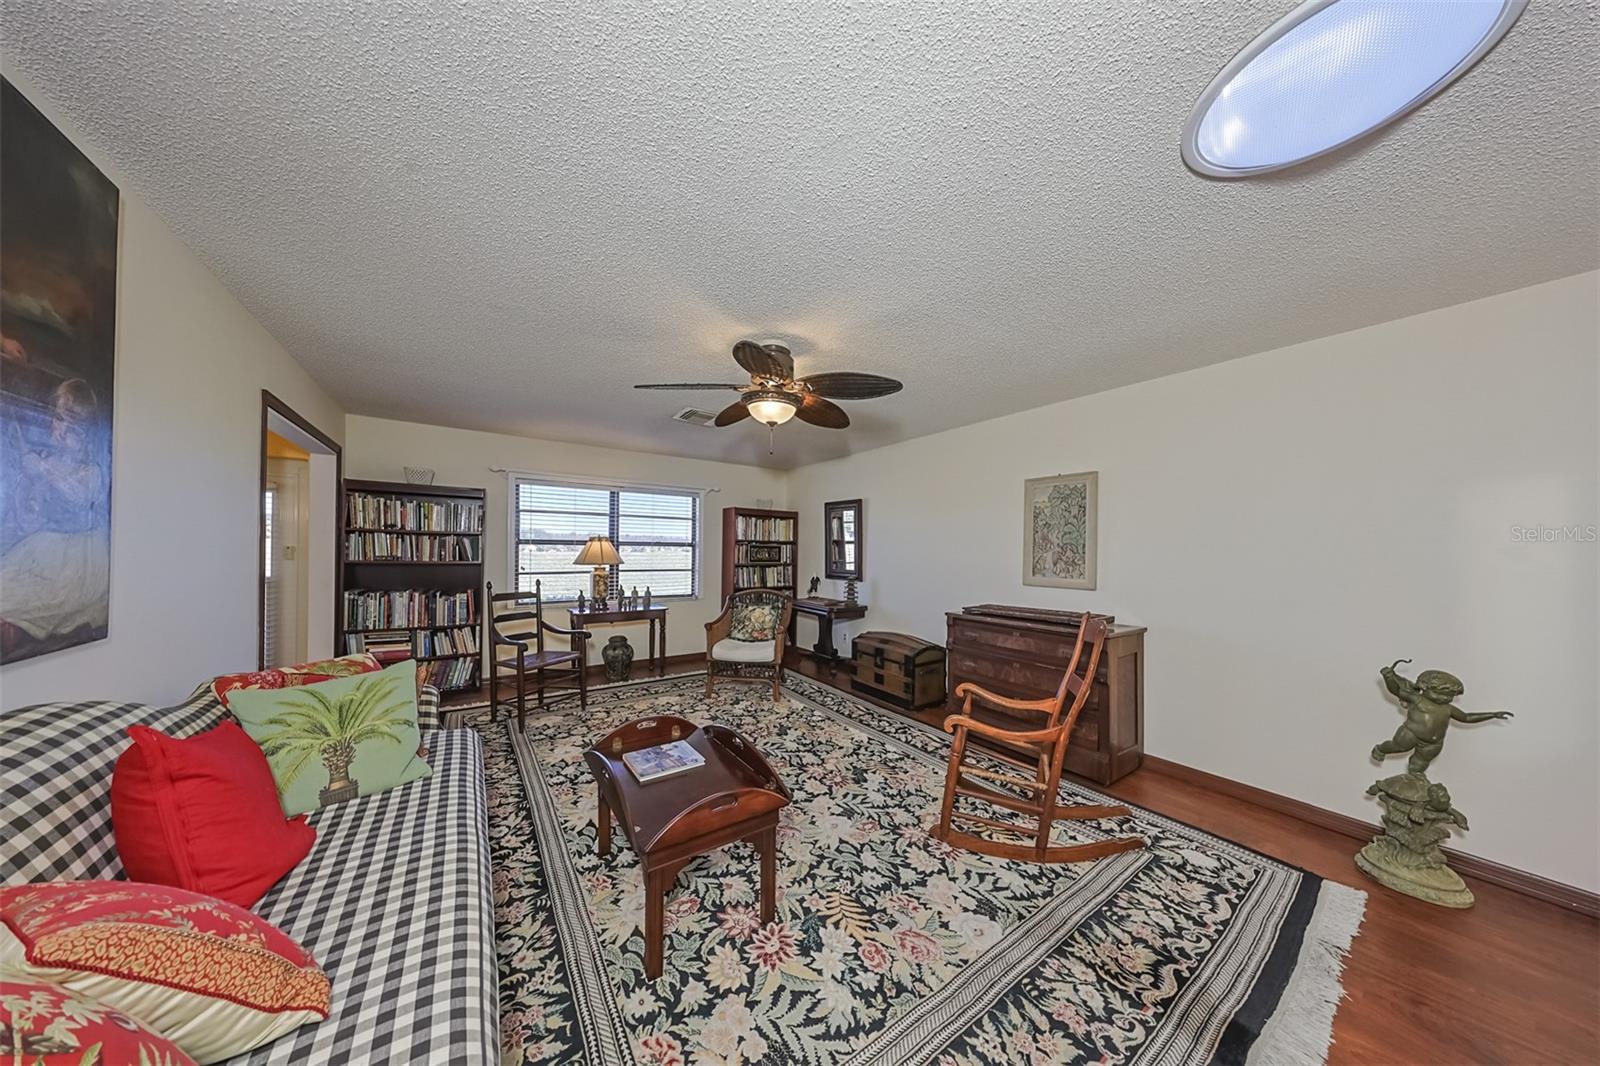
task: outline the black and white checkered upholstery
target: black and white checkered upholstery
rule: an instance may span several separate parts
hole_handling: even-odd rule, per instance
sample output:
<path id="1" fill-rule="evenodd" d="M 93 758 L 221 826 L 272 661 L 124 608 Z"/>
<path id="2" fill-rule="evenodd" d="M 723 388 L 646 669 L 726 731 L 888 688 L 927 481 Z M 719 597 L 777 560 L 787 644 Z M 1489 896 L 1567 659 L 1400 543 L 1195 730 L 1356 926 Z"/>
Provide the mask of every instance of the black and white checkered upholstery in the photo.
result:
<path id="1" fill-rule="evenodd" d="M 293 1032 L 231 1064 L 344 1063 L 491 1063 L 497 1056 L 498 1018 L 492 896 L 481 739 L 472 730 L 425 731 L 423 737 L 434 772 L 430 778 L 327 808 L 309 816 L 318 836 L 311 853 L 254 908 L 310 951 L 331 976 L 332 1008 L 329 1019 Z M 46 705 L 0 714 L 0 807 L 7 833 L 0 865 L 0 882 L 120 877 L 109 817 L 109 784 L 114 761 L 126 745 L 126 726 L 143 723 L 175 736 L 190 736 L 215 724 L 227 713 L 205 688 L 180 707 L 161 709 L 134 704 L 100 703 Z M 437 694 L 427 689 L 421 701 L 437 721 Z"/>
<path id="2" fill-rule="evenodd" d="M 115 851 L 110 816 L 110 783 L 115 760 L 128 745 L 127 726 L 143 723 L 171 736 L 187 737 L 214 727 L 227 713 L 206 684 L 175 708 L 155 708 L 140 704 L 108 702 L 43 704 L 0 714 L 0 822 L 6 834 L 0 849 L 0 885 L 40 881 L 118 878 L 124 875 Z"/>

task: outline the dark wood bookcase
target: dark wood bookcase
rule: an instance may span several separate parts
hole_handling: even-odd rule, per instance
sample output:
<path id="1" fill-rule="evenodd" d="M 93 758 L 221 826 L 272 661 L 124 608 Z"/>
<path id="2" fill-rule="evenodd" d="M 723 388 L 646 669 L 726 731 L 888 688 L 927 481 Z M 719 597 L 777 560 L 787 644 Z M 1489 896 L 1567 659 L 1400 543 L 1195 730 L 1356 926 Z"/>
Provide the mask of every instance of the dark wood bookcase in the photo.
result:
<path id="1" fill-rule="evenodd" d="M 722 595 L 724 601 L 734 591 L 749 588 L 771 588 L 795 597 L 798 568 L 798 513 L 794 511 L 736 507 L 723 508 Z M 786 521 L 784 529 L 760 528 L 765 525 L 779 525 Z M 786 568 L 786 574 L 774 572 L 779 568 Z M 786 531 L 787 536 L 771 535 Z"/>
<path id="2" fill-rule="evenodd" d="M 342 590 L 338 653 L 352 651 L 352 639 L 365 640 L 367 634 L 387 632 L 436 635 L 467 629 L 476 650 L 411 655 L 424 665 L 470 660 L 466 674 L 452 684 L 439 686 L 446 692 L 476 687 L 480 679 L 484 583 L 483 534 L 485 493 L 484 489 L 348 479 L 343 482 L 341 554 Z M 470 611 L 443 624 L 430 616 L 421 624 L 363 624 L 353 615 L 364 594 L 376 592 L 438 593 L 444 596 L 470 592 Z M 399 504 L 443 504 L 455 507 L 457 517 L 475 515 L 475 521 L 443 521 L 444 528 L 424 528 L 397 515 L 386 521 L 358 518 L 356 502 L 369 496 Z M 383 557 L 369 557 L 371 547 L 381 538 L 392 538 Z M 423 559 L 393 556 L 443 554 L 447 552 L 469 558 Z M 410 621 L 391 617 L 390 623 Z"/>

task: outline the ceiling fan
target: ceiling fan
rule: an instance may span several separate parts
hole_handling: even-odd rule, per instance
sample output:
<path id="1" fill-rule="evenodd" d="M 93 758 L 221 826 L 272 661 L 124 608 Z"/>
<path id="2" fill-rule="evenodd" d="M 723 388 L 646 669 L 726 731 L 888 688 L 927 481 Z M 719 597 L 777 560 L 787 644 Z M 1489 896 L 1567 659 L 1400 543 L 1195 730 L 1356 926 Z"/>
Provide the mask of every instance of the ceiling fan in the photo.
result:
<path id="1" fill-rule="evenodd" d="M 903 389 L 901 381 L 878 375 L 855 372 L 824 372 L 796 379 L 791 351 L 783 344 L 741 340 L 732 347 L 733 358 L 751 377 L 749 384 L 709 383 L 638 384 L 637 389 L 674 390 L 733 389 L 744 395 L 721 411 L 714 420 L 715 426 L 727 426 L 749 417 L 772 428 L 797 416 L 804 422 L 826 428 L 843 429 L 851 424 L 846 412 L 830 400 L 870 399 L 889 395 Z"/>

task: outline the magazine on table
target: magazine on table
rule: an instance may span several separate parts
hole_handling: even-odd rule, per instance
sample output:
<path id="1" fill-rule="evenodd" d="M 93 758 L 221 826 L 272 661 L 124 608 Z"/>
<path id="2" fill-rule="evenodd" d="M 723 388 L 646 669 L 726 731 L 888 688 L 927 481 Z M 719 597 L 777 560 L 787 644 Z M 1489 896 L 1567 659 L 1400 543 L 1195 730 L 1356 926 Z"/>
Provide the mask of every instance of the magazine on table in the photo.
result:
<path id="1" fill-rule="evenodd" d="M 704 757 L 686 741 L 679 740 L 626 753 L 622 757 L 624 762 L 641 783 L 647 783 L 693 769 L 704 764 Z"/>

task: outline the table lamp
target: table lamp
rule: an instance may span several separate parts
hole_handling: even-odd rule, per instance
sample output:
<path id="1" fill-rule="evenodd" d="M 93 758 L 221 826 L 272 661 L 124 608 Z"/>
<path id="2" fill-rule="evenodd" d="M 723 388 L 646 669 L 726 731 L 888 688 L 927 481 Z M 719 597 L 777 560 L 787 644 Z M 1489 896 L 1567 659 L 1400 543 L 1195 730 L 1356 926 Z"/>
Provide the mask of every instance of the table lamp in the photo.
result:
<path id="1" fill-rule="evenodd" d="M 594 567 L 591 591 L 594 599 L 599 602 L 604 602 L 608 597 L 608 566 L 620 565 L 621 559 L 612 541 L 607 536 L 593 536 L 588 539 L 574 561 L 575 565 L 586 565 Z"/>

